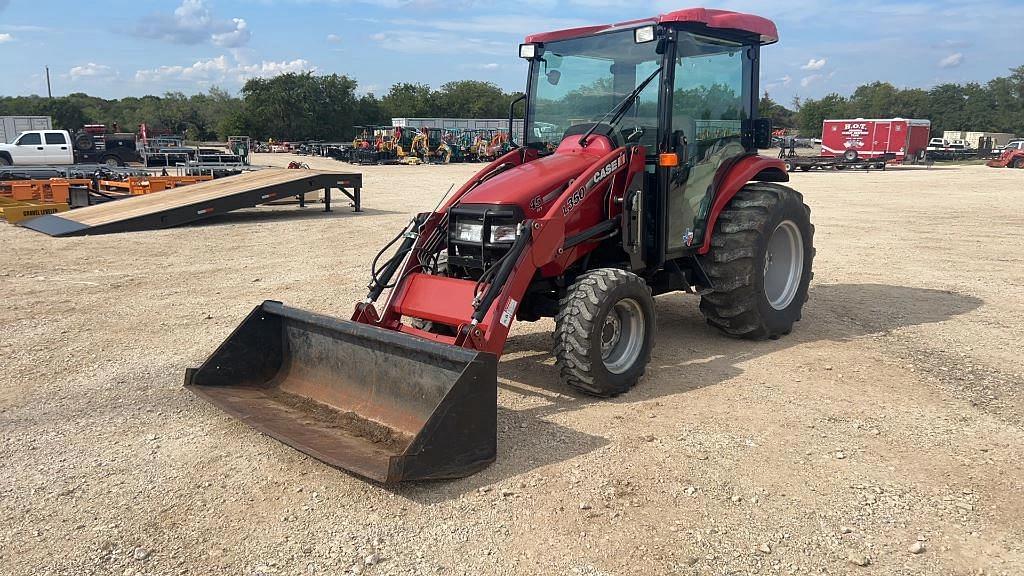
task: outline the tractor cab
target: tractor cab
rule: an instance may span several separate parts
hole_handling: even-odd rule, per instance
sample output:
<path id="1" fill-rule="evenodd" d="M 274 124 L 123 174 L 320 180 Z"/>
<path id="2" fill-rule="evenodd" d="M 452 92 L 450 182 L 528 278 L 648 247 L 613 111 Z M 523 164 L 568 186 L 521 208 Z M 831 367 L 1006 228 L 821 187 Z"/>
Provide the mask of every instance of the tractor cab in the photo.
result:
<path id="1" fill-rule="evenodd" d="M 563 142 L 588 132 L 608 139 L 613 147 L 626 146 L 644 154 L 645 173 L 643 185 L 648 226 L 657 231 L 645 237 L 642 258 L 656 264 L 685 254 L 705 244 L 716 181 L 739 159 L 757 153 L 758 147 L 769 147 L 770 124 L 756 119 L 760 46 L 778 41 L 775 25 L 761 17 L 702 9 L 675 12 L 644 21 L 531 35 L 520 47 L 520 56 L 530 62 L 523 146 L 545 153 L 554 152 Z M 788 181 L 783 171 L 761 174 L 761 180 Z"/>

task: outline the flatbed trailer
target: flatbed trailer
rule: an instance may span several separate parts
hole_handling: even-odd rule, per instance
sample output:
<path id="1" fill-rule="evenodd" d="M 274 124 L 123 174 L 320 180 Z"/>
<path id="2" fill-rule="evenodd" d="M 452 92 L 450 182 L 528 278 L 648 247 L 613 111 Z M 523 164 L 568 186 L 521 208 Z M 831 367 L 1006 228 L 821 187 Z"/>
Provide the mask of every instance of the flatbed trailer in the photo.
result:
<path id="1" fill-rule="evenodd" d="M 299 196 L 299 206 L 305 206 L 303 195 L 308 191 L 323 190 L 325 195 L 324 212 L 331 212 L 331 190 L 336 189 L 350 199 L 355 212 L 361 211 L 361 173 L 334 173 L 309 170 L 267 169 L 229 177 L 201 182 L 179 188 L 150 193 L 81 208 L 64 213 L 41 216 L 24 222 L 22 226 L 53 236 L 75 236 L 159 229 L 182 225 L 235 210 L 269 203 L 280 199 Z"/>
<path id="2" fill-rule="evenodd" d="M 783 156 L 782 159 L 788 172 L 792 172 L 798 170 L 802 171 L 819 170 L 869 170 L 874 169 L 885 170 L 887 163 L 896 159 L 896 153 L 885 153 L 870 159 L 861 158 L 849 160 L 841 156 Z"/>

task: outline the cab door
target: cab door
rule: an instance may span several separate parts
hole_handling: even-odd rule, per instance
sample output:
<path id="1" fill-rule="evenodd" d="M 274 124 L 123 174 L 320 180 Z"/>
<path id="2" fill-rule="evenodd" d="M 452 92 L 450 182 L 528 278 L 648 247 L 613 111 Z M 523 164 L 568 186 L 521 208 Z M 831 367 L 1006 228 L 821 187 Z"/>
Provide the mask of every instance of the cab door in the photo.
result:
<path id="1" fill-rule="evenodd" d="M 21 135 L 15 142 L 17 148 L 14 160 L 14 165 L 34 165 L 47 164 L 48 160 L 43 143 L 41 132 L 29 132 Z"/>
<path id="2" fill-rule="evenodd" d="M 73 154 L 66 135 L 62 132 L 56 131 L 49 131 L 44 133 L 44 145 L 47 163 L 57 165 L 65 165 L 74 163 Z"/>
<path id="3" fill-rule="evenodd" d="M 738 158 L 749 153 L 743 134 L 743 127 L 751 117 L 753 74 L 752 64 L 758 48 L 738 43 L 679 30 L 676 43 L 672 84 L 670 129 L 672 146 L 679 156 L 680 165 L 669 169 L 666 194 L 665 253 L 668 258 L 677 256 L 702 243 L 717 176 L 726 170 Z"/>

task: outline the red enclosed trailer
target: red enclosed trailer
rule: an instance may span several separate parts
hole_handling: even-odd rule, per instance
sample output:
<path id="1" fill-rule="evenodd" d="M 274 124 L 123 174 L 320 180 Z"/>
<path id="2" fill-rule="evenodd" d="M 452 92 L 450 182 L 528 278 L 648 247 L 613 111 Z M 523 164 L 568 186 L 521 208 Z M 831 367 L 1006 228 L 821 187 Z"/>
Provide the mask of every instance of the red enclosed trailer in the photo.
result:
<path id="1" fill-rule="evenodd" d="M 914 161 L 922 159 L 930 138 L 930 120 L 918 119 L 859 119 L 825 120 L 823 123 L 821 155 L 827 157 L 843 157 L 848 160 L 884 158 L 889 154 L 894 154 L 895 162 Z"/>

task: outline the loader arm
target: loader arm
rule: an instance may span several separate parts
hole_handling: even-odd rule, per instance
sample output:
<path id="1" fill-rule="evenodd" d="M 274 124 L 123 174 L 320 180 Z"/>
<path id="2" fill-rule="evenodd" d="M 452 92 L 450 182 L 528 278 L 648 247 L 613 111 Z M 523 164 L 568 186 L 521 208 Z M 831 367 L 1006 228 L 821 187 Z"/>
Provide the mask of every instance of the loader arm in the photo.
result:
<path id="1" fill-rule="evenodd" d="M 536 158 L 538 151 L 530 149 L 514 150 L 488 165 L 450 198 L 439 211 L 418 216 L 423 222 L 402 266 L 396 273 L 397 280 L 380 315 L 370 301 L 358 304 L 352 319 L 436 342 L 483 351 L 500 357 L 517 310 L 527 290 L 540 270 L 546 275 L 560 275 L 596 245 L 596 238 L 575 239 L 566 236 L 566 224 L 584 203 L 595 203 L 601 206 L 615 206 L 614 197 L 621 197 L 629 178 L 622 176 L 629 170 L 643 170 L 644 149 L 640 147 L 620 147 L 594 159 L 549 206 L 541 216 L 522 221 L 517 239 L 489 282 L 483 285 L 471 279 L 454 278 L 426 273 L 417 257 L 438 234 L 445 233 L 448 209 L 456 205 L 465 194 L 506 166 L 515 166 Z M 437 334 L 402 321 L 403 316 L 454 327 L 454 334 Z M 609 221 L 617 215 L 606 213 L 604 218 Z M 590 136 L 595 141 L 603 136 Z"/>

